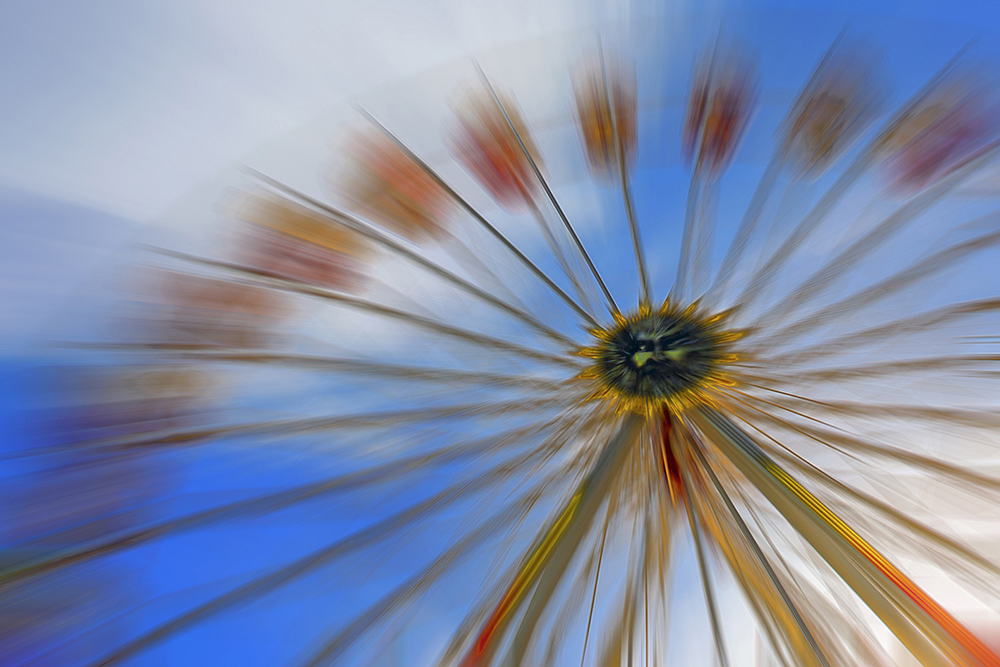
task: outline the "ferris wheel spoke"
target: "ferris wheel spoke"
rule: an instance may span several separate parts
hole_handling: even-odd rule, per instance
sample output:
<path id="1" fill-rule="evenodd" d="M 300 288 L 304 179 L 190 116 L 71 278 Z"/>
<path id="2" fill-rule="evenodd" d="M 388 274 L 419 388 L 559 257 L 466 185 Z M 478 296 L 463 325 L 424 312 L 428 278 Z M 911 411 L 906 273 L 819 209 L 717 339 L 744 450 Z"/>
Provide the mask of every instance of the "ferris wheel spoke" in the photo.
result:
<path id="1" fill-rule="evenodd" d="M 529 165 L 538 183 L 543 189 L 552 205 L 570 236 L 577 251 L 586 263 L 590 271 L 605 297 L 612 313 L 620 312 L 618 307 L 612 295 L 590 256 L 541 172 L 534 158 L 531 154 L 508 112 L 489 79 L 479 64 L 475 63 L 476 70 L 494 102 L 501 112 L 509 130 L 513 135 L 525 159 Z"/>
<path id="2" fill-rule="evenodd" d="M 842 277 L 860 261 L 886 243 L 910 221 L 941 199 L 989 162 L 1000 152 L 1000 140 L 957 166 L 952 174 L 903 206 L 835 257 L 771 310 L 759 317 L 757 322 L 766 322 L 781 326 L 783 317 L 806 305 L 810 299 Z M 855 309 L 859 304 L 885 297 L 950 266 L 972 253 L 989 248 L 1000 242 L 1000 232 L 992 232 L 947 247 L 852 296 L 827 306 L 806 318 L 795 322 L 779 330 L 800 333 L 808 332 L 840 309 Z M 979 218 L 976 222 L 996 221 L 997 212 Z"/>
<path id="3" fill-rule="evenodd" d="M 597 326 L 598 322 L 590 312 L 585 309 L 569 295 L 502 233 L 449 185 L 394 134 L 364 109 L 358 110 L 402 150 L 442 187 L 474 220 L 500 242 L 533 274 L 537 277 L 590 325 Z"/>
<path id="4" fill-rule="evenodd" d="M 905 645 L 927 665 L 1000 665 L 1000 658 L 834 513 L 781 468 L 732 422 L 717 412 L 702 409 L 692 414 L 692 420 L 709 439 L 764 495 L 869 606 Z"/>
<path id="5" fill-rule="evenodd" d="M 463 291 L 515 318 L 562 345 L 572 345 L 573 341 L 565 335 L 551 328 L 529 313 L 500 299 L 430 260 L 408 249 L 371 225 L 364 222 L 261 173 L 251 170 L 255 177 L 284 194 L 311 206 L 394 253 L 420 266 L 430 273 L 457 287 Z"/>
<path id="6" fill-rule="evenodd" d="M 454 338 L 466 343 L 493 349 L 513 355 L 579 370 L 582 364 L 570 354 L 555 354 L 441 322 L 441 321 L 389 306 L 343 292 L 317 287 L 308 283 L 273 276 L 239 264 L 223 262 L 163 249 L 154 249 L 157 253 L 190 263 L 234 274 L 251 280 L 254 284 L 312 297 L 407 323 L 432 332 Z"/>

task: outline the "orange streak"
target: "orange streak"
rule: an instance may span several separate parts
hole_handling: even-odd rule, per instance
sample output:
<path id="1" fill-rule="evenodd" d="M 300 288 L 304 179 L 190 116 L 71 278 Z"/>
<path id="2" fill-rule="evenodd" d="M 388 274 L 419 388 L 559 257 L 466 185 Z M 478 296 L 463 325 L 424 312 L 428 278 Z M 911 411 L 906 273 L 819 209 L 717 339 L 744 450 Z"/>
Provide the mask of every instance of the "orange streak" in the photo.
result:
<path id="1" fill-rule="evenodd" d="M 683 487 L 681 483 L 680 468 L 673 446 L 672 439 L 673 424 L 670 410 L 666 406 L 663 410 L 662 429 L 662 451 L 665 477 L 672 501 L 676 503 L 678 494 L 683 500 Z"/>
<path id="2" fill-rule="evenodd" d="M 544 538 L 534 549 L 484 626 L 470 652 L 462 663 L 462 667 L 471 667 L 478 665 L 490 642 L 505 619 L 530 586 L 540 572 L 553 548 L 568 526 L 579 504 L 586 486 L 577 491 Z"/>
<path id="3" fill-rule="evenodd" d="M 1000 667 L 1000 658 L 977 637 L 936 602 L 820 501 L 776 464 L 766 457 L 757 456 L 758 461 L 775 477 L 869 561 L 923 610 L 980 663 L 988 667 Z"/>

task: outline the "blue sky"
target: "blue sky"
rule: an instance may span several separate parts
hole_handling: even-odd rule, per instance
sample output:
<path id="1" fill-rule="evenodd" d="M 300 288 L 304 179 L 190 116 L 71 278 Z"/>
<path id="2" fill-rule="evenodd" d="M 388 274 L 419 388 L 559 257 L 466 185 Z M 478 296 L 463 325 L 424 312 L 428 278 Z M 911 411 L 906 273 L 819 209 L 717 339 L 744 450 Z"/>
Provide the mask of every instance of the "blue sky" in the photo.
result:
<path id="1" fill-rule="evenodd" d="M 466 53 L 501 50 L 523 40 L 540 41 L 650 12 L 646 5 L 557 2 L 466 3 L 456 2 L 296 3 L 176 2 L 12 3 L 0 25 L 0 308 L 0 354 L 8 359 L 0 381 L 6 423 L 23 417 L 20 408 L 31 402 L 32 363 L 52 353 L 33 346 L 42 339 L 72 335 L 78 323 L 73 314 L 102 300 L 100 288 L 129 243 L 152 228 L 169 228 L 190 210 L 210 208 L 219 177 L 244 159 L 266 165 L 295 131 L 342 112 L 356 98 L 383 100 L 394 84 L 435 68 L 445 71 Z M 690 64 L 680 56 L 709 34 L 719 18 L 760 53 L 765 103 L 734 166 L 721 208 L 723 233 L 745 201 L 768 156 L 772 132 L 797 87 L 844 24 L 884 47 L 895 102 L 912 92 L 968 38 L 979 36 L 978 51 L 989 54 L 1000 32 L 1000 4 L 993 2 L 927 2 L 903 1 L 672 3 L 634 33 L 644 40 L 639 89 L 657 77 L 657 58 L 666 53 L 675 58 L 651 89 L 682 95 Z M 244 528 L 197 532 L 120 557 L 119 567 L 131 574 L 100 614 L 107 618 L 149 600 L 110 633 L 134 631 L 239 581 L 241 575 L 285 560 L 373 518 L 360 506 L 308 507 Z M 134 661 L 142 665 L 273 665 L 297 655 L 297 646 L 338 615 L 346 616 L 356 602 L 339 594 L 339 580 L 317 575 L 224 620 L 208 624 Z M 283 488 L 347 469 L 351 463 L 267 447 L 248 452 L 222 442 L 211 448 L 164 458 L 156 464 L 176 485 L 168 503 L 152 508 L 162 516 L 241 497 L 258 490 Z M 680 107 L 666 105 L 642 116 L 639 170 L 635 178 L 637 206 L 651 247 L 662 249 L 653 264 L 661 296 L 670 282 L 687 175 L 678 158 Z M 620 248 L 621 215 L 603 200 L 602 222 L 593 233 L 616 239 L 596 254 L 598 262 L 617 267 L 611 248 Z M 286 379 L 286 391 L 270 408 L 314 400 L 309 384 Z M 607 271 L 614 290 L 627 295 L 632 273 L 612 268 Z M 440 632 L 449 611 L 428 608 L 427 633 Z M 386 578 L 399 578 L 403 566 L 395 561 Z M 674 41 L 656 44 L 658 30 Z M 548 138 L 555 146 L 562 140 L 558 129 Z M 246 398 L 246 411 L 259 407 Z"/>
<path id="2" fill-rule="evenodd" d="M 0 213 L 6 238 L 0 297 L 23 313 L 25 295 L 40 290 L 38 269 L 60 267 L 47 278 L 55 292 L 75 263 L 47 245 L 58 236 L 81 242 L 78 255 L 92 257 L 112 246 L 102 231 L 88 248 L 77 232 L 103 214 L 111 228 L 169 220 L 172 211 L 227 169 L 300 128 L 387 84 L 476 52 L 537 36 L 554 35 L 601 20 L 618 20 L 649 8 L 645 5 L 562 2 L 525 2 L 484 5 L 451 1 L 422 3 L 419 12 L 406 3 L 293 3 L 289 5 L 214 2 L 88 3 L 12 3 L 0 28 L 0 89 L 5 93 L 0 109 Z M 994 2 L 872 2 L 822 2 L 666 3 L 658 29 L 668 34 L 678 25 L 743 11 L 742 17 L 756 17 L 761 38 L 772 28 L 785 40 L 782 49 L 765 49 L 764 84 L 772 90 L 790 92 L 845 20 L 863 30 L 873 30 L 885 46 L 897 91 L 911 90 L 967 35 L 979 35 L 985 51 L 996 32 L 1000 11 Z M 80 224 L 66 207 L 79 206 L 88 223 Z M 8 318 L 0 328 L 0 335 L 20 328 Z M 28 314 L 18 316 L 30 328 L 37 324 Z M 674 160 L 677 154 L 665 149 L 663 160 Z M 29 256 L 34 269 L 20 267 Z M 760 157 L 745 151 L 744 161 Z M 89 273 L 86 260 L 78 270 Z"/>

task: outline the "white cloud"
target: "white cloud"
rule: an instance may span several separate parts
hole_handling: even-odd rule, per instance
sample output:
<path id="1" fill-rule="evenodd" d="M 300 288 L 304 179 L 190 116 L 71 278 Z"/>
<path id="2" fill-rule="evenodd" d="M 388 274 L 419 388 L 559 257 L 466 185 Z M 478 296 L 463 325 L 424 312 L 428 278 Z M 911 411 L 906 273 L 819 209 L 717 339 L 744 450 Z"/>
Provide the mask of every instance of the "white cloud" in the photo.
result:
<path id="1" fill-rule="evenodd" d="M 601 8 L 567 0 L 541 3 L 528 0 L 500 3 L 473 3 L 448 0 L 415 3 L 404 0 L 359 3 L 310 0 L 290 3 L 163 1 L 156 3 L 111 2 L 83 7 L 70 2 L 27 4 L 8 14 L 1 47 L 0 86 L 13 104 L 0 109 L 0 182 L 91 205 L 119 215 L 144 219 L 155 217 L 173 201 L 257 147 L 362 92 L 411 75 L 452 58 L 514 40 L 549 35 L 621 13 L 617 5 Z"/>

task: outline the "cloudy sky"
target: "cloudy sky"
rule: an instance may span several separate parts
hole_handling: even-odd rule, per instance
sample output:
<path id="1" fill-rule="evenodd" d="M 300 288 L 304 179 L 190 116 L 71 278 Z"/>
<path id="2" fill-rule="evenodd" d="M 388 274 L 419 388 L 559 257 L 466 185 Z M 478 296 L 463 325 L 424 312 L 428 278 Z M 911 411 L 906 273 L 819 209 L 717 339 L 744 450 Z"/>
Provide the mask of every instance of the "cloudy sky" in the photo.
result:
<path id="1" fill-rule="evenodd" d="M 584 0 L 473 2 L 459 0 L 348 2 L 308 0 L 286 3 L 184 0 L 8 3 L 0 32 L 0 184 L 98 208 L 119 216 L 141 220 L 157 215 L 185 193 L 261 144 L 315 117 L 318 113 L 394 78 L 409 76 L 460 55 L 501 44 L 623 18 L 637 10 L 624 1 L 607 3 Z M 893 16 L 978 26 L 989 26 L 996 12 L 986 0 L 955 4 L 913 0 L 788 2 L 737 3 L 754 7 Z M 686 0 L 658 4 L 682 16 Z"/>
<path id="2" fill-rule="evenodd" d="M 368 91 L 476 50 L 590 24 L 599 16 L 613 19 L 626 9 L 562 0 L 551 2 L 472 3 L 443 0 L 416 3 L 403 0 L 359 3 L 318 0 L 284 3 L 184 0 L 8 3 L 0 27 L 0 295 L 6 313 L 0 335 L 38 331 L 67 297 L 81 276 L 90 276 L 135 232 L 130 227 L 156 220 L 180 200 L 257 149 Z"/>
<path id="3" fill-rule="evenodd" d="M 694 5 L 705 16 L 727 18 L 733 7 L 764 14 L 754 25 L 786 21 L 812 37 L 815 23 L 830 27 L 820 40 L 791 41 L 764 66 L 765 74 L 800 82 L 844 20 L 854 16 L 882 27 L 901 25 L 899 32 L 883 31 L 899 90 L 908 94 L 972 32 L 995 38 L 1000 12 L 994 0 L 925 3 L 919 0 L 788 1 L 730 3 L 672 0 L 660 3 L 598 2 L 594 0 L 530 0 L 498 1 L 422 0 L 249 2 L 236 0 L 53 1 L 8 1 L 0 27 L 0 309 L 0 341 L 21 338 L 47 327 L 81 288 L 101 275 L 112 256 L 150 225 L 176 220 L 177 212 L 208 202 L 195 194 L 237 164 L 256 158 L 267 145 L 285 146 L 296 133 L 395 82 L 406 81 L 474 53 L 537 39 L 556 43 L 561 34 L 624 21 L 653 8 L 670 19 L 655 25 L 664 41 L 680 39 Z"/>
<path id="4" fill-rule="evenodd" d="M 61 0 L 43 3 L 18 0 L 6 5 L 0 33 L 0 295 L 8 316 L 0 326 L 0 335 L 36 330 L 80 277 L 89 275 L 132 234 L 131 226 L 161 219 L 177 202 L 260 148 L 388 83 L 406 79 L 467 54 L 535 38 L 546 38 L 599 24 L 609 25 L 654 9 L 671 19 L 657 26 L 666 42 L 675 38 L 670 26 L 683 25 L 692 6 L 686 0 L 652 3 L 569 0 L 482 2 L 455 0 L 350 2 L 319 0 L 273 3 L 226 0 L 175 0 L 72 2 Z M 697 2 L 700 13 L 726 16 L 735 7 L 829 18 L 858 15 L 884 22 L 899 18 L 927 25 L 946 25 L 983 32 L 996 23 L 997 11 L 988 0 L 953 3 L 912 0 L 723 3 Z"/>

